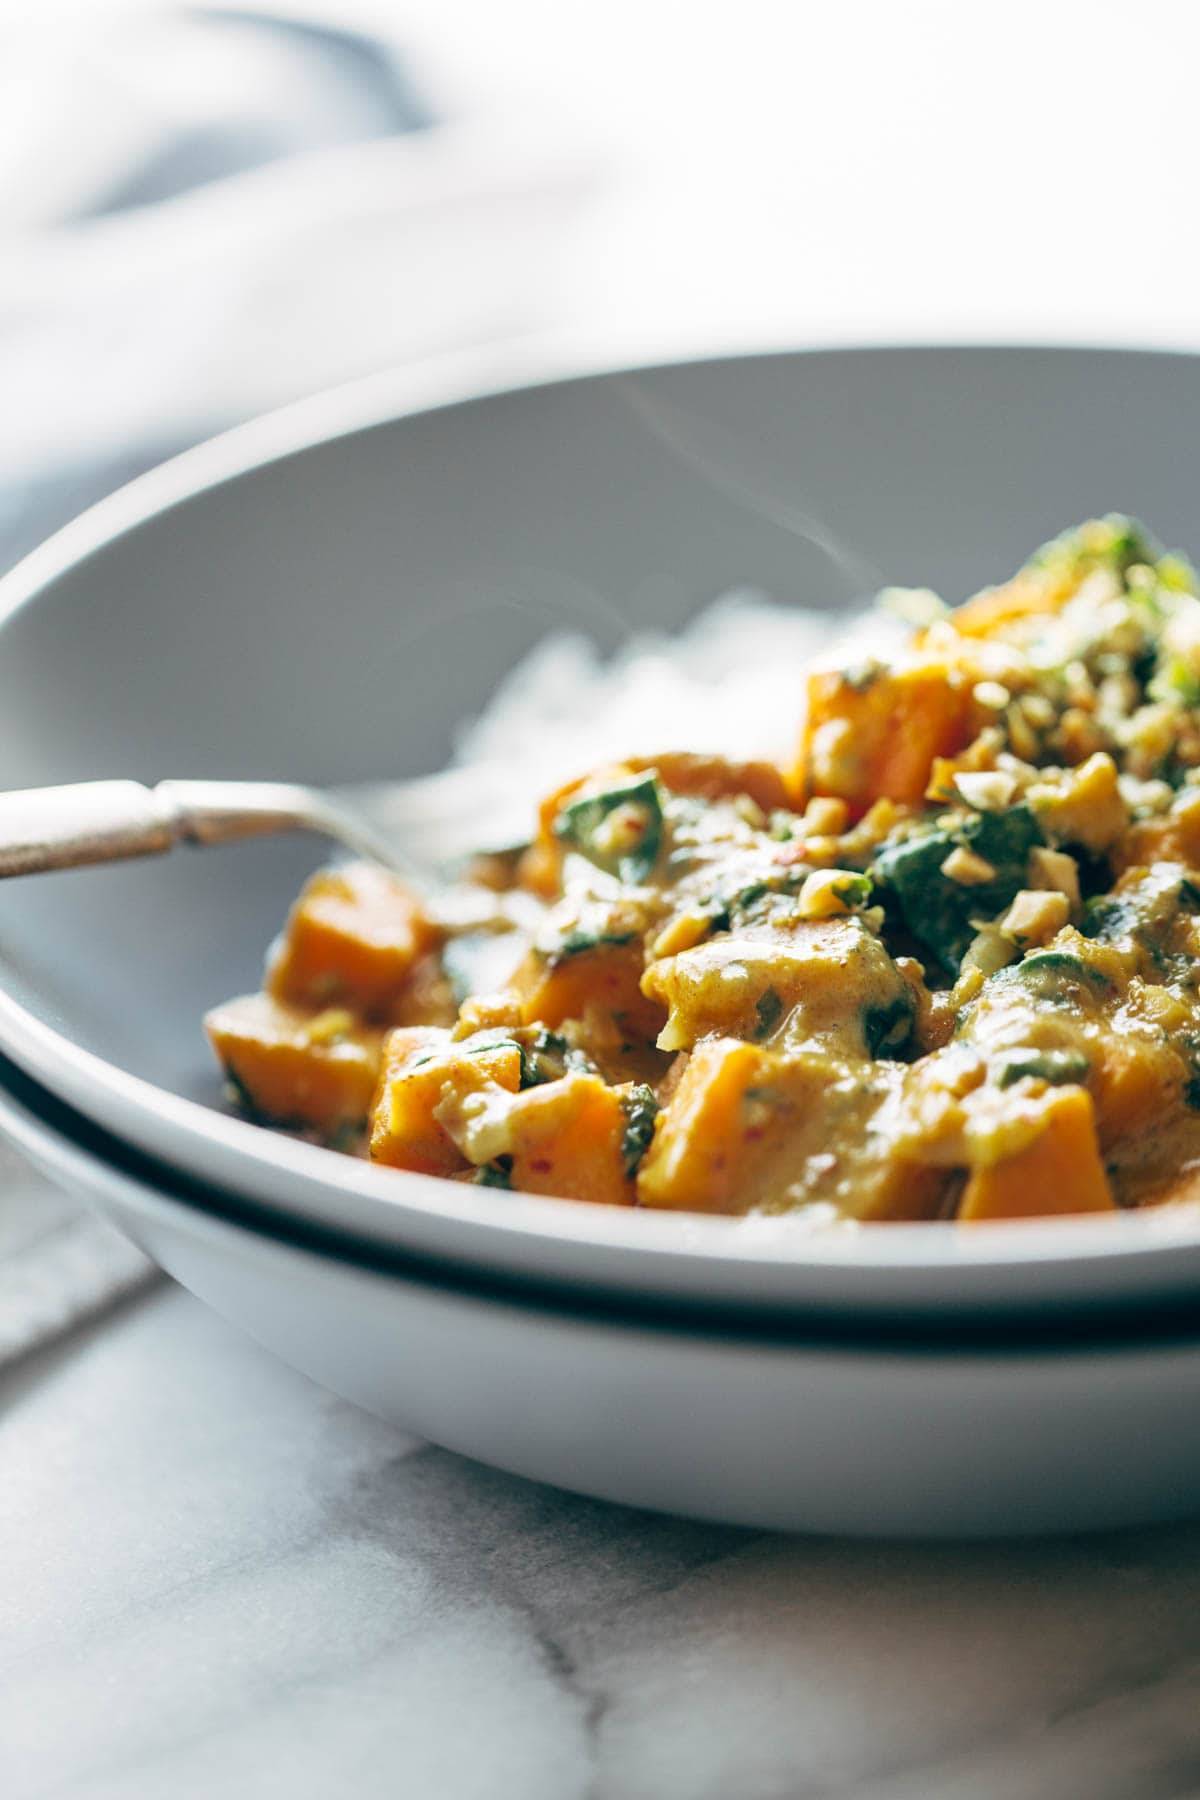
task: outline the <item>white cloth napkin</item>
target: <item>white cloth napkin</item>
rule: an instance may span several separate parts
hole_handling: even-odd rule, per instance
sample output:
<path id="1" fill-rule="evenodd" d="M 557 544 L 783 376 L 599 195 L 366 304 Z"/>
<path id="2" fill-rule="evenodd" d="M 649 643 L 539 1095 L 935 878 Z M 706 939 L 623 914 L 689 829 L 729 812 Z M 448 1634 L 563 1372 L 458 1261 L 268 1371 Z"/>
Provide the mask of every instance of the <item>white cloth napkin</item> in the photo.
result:
<path id="1" fill-rule="evenodd" d="M 0 1144 L 0 1367 L 17 1360 L 34 1349 L 93 1318 L 159 1276 L 155 1267 L 127 1240 L 33 1170 L 12 1149 Z"/>
<path id="2" fill-rule="evenodd" d="M 332 0 L 320 18 L 219 5 L 130 10 L 116 0 L 94 0 L 65 30 L 54 30 L 32 6 L 0 20 L 0 466 L 0 561 L 10 561 L 74 511 L 135 471 L 227 425 L 360 373 L 522 335 L 552 315 L 553 267 L 570 225 L 595 186 L 595 158 L 569 125 L 524 106 L 458 101 L 441 74 L 429 93 L 385 24 L 354 31 Z"/>

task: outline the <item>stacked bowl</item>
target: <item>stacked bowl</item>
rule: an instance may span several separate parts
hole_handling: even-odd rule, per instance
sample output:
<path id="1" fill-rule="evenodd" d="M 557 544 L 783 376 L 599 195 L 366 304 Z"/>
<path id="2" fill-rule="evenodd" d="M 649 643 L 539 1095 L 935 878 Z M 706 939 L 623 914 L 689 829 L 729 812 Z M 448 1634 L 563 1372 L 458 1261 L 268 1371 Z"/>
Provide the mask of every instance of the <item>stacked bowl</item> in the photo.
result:
<path id="1" fill-rule="evenodd" d="M 782 1220 L 655 1216 L 472 1187 L 368 1165 L 231 1117 L 199 1028 L 207 1007 L 258 982 L 262 949 L 320 850 L 312 841 L 279 839 L 0 884 L 0 1128 L 56 1178 L 76 1188 L 204 1300 L 319 1381 L 443 1445 L 521 1473 L 615 1500 L 756 1525 L 887 1534 L 1025 1532 L 1183 1515 L 1200 1507 L 1200 1219 L 1188 1209 L 994 1226 L 897 1225 L 821 1235 Z M 735 584 L 836 607 L 858 597 L 830 542 L 898 581 L 964 595 L 1065 522 L 1120 507 L 1185 545 L 1198 540 L 1187 448 L 1200 426 L 1200 359 L 1156 353 L 1024 348 L 901 348 L 752 356 L 551 378 L 489 391 L 462 370 L 419 398 L 385 377 L 292 410 L 196 450 L 101 504 L 0 583 L 0 769 L 12 789 L 110 776 L 246 777 L 341 784 L 435 770 L 500 677 L 552 626 L 584 625 L 607 651 L 646 626 L 671 630 Z"/>

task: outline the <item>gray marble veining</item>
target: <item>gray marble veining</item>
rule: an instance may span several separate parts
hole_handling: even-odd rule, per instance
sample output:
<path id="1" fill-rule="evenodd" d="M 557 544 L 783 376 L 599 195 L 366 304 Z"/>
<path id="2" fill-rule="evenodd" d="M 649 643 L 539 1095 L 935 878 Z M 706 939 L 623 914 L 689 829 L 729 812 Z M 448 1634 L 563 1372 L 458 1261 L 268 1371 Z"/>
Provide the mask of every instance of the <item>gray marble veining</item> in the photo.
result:
<path id="1" fill-rule="evenodd" d="M 75 1343 L 10 1374 L 0 1388 L 0 1533 L 6 1569 L 0 1613 L 0 1788 L 9 1800 L 210 1800 L 214 1795 L 488 1800 L 976 1800 L 1181 1800 L 1200 1793 L 1200 1527 L 1006 1546 L 893 1546 L 768 1537 L 634 1513 L 536 1487 L 420 1444 L 312 1387 L 173 1289 L 134 1304 Z"/>

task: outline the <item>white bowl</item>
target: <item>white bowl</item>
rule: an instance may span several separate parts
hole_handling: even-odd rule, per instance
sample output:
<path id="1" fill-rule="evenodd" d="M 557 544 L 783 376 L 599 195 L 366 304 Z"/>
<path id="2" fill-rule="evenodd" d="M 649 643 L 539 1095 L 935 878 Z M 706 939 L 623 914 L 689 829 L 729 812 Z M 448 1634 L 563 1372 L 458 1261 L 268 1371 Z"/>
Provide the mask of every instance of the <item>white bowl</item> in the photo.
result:
<path id="1" fill-rule="evenodd" d="M 870 1338 L 658 1324 L 644 1314 L 585 1304 L 563 1305 L 478 1281 L 453 1285 L 428 1279 L 418 1269 L 352 1258 L 230 1218 L 216 1196 L 102 1134 L 7 1065 L 0 1064 L 0 1129 L 53 1178 L 80 1192 L 196 1294 L 273 1351 L 333 1390 L 435 1442 L 519 1474 L 615 1501 L 752 1526 L 886 1536 L 1002 1535 L 1101 1527 L 1188 1515 L 1200 1506 L 1200 1339 L 1176 1329 L 1091 1340 L 1086 1336 L 961 1342 L 892 1334 Z"/>
<path id="2" fill-rule="evenodd" d="M 548 625 L 574 622 L 613 646 L 634 626 L 669 626 L 737 582 L 811 603 L 849 599 L 863 565 L 957 595 L 1011 567 L 1058 526 L 1115 506 L 1142 514 L 1169 542 L 1200 544 L 1188 446 L 1200 431 L 1200 359 L 1162 354 L 1015 349 L 873 350 L 751 357 L 539 383 L 402 411 L 394 384 L 372 382 L 234 433 L 154 473 L 86 515 L 0 584 L 0 768 L 12 786 L 104 775 L 234 775 L 343 781 L 436 767 L 458 722 Z M 290 1220 L 451 1267 L 571 1285 L 571 1289 L 791 1318 L 1016 1315 L 1193 1299 L 1200 1284 L 1200 1222 L 1184 1211 L 976 1228 L 918 1224 L 815 1237 L 793 1223 L 656 1217 L 470 1188 L 361 1165 L 227 1117 L 198 1021 L 207 1005 L 257 982 L 263 951 L 316 850 L 263 843 L 198 856 L 0 885 L 0 1046 L 43 1085 L 135 1146 Z M 829 557 L 829 543 L 852 546 L 852 564 Z"/>

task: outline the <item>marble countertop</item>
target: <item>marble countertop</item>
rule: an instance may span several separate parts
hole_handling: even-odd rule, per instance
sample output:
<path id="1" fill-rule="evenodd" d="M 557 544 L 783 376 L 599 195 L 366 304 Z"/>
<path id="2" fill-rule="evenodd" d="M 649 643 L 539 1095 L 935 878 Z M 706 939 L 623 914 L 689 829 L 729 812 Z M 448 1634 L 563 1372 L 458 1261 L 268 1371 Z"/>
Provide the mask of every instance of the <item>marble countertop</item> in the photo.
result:
<path id="1" fill-rule="evenodd" d="M 406 1436 L 310 1385 L 173 1287 L 163 1285 L 0 1380 L 0 1535 L 6 1562 L 0 1614 L 0 1790 L 11 1800 L 210 1800 L 216 1795 L 419 1800 L 835 1800 L 1071 1800 L 1179 1800 L 1200 1794 L 1200 1526 L 1065 1541 L 973 1546 L 872 1544 L 774 1537 L 671 1520 L 581 1500 L 489 1471 Z"/>

